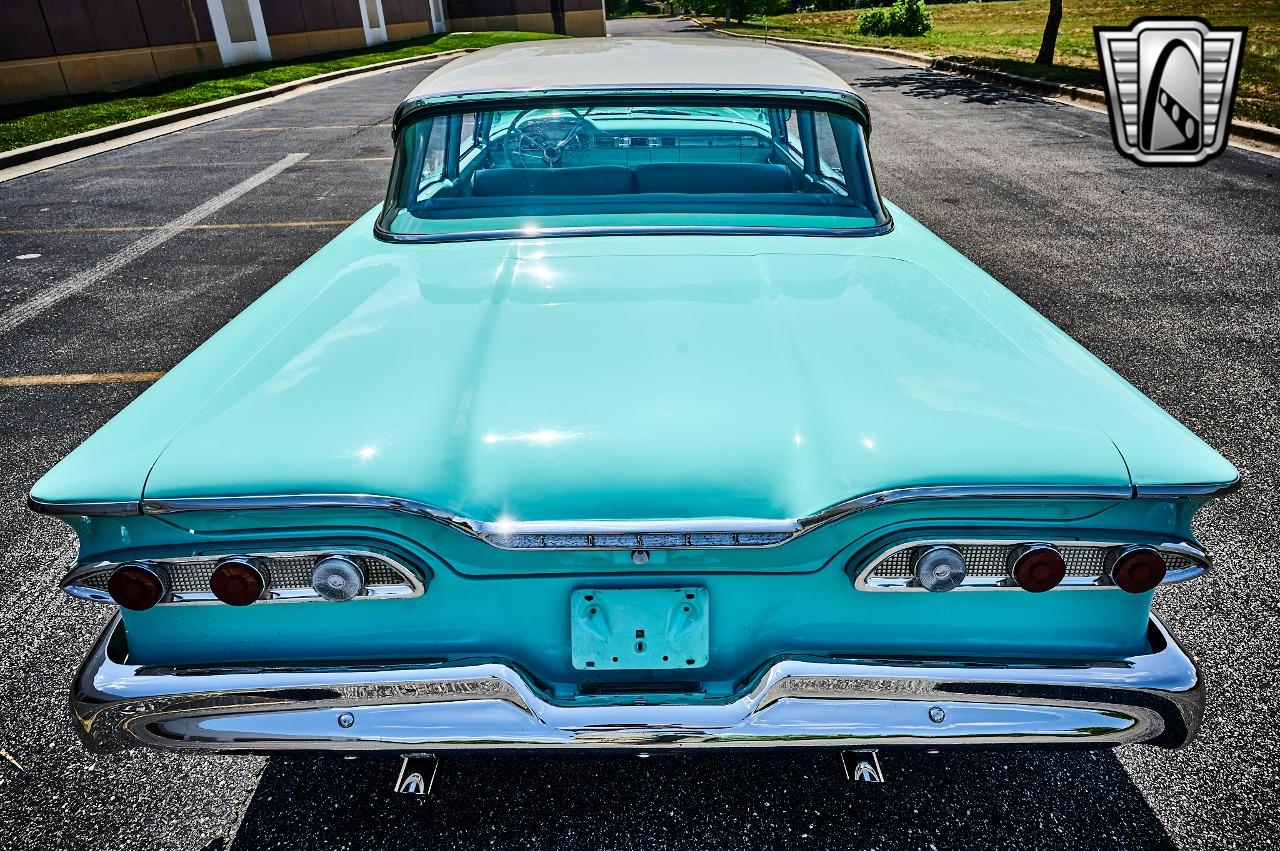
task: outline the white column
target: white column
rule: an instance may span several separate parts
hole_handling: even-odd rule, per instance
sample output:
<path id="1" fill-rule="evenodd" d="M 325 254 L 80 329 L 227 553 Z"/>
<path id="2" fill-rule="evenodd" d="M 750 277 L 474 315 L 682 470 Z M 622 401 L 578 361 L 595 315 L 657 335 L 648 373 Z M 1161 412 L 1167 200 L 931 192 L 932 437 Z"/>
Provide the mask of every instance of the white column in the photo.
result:
<path id="1" fill-rule="evenodd" d="M 385 15 L 382 6 L 382 0 L 358 0 L 358 5 L 360 9 L 366 40 L 366 44 L 370 46 L 387 42 L 388 40 Z"/>
<path id="2" fill-rule="evenodd" d="M 259 0 L 208 0 L 209 11 L 223 66 L 271 60 L 271 51 Z"/>
<path id="3" fill-rule="evenodd" d="M 443 0 L 428 0 L 428 10 L 433 33 L 442 33 L 446 31 L 446 22 L 443 7 Z"/>

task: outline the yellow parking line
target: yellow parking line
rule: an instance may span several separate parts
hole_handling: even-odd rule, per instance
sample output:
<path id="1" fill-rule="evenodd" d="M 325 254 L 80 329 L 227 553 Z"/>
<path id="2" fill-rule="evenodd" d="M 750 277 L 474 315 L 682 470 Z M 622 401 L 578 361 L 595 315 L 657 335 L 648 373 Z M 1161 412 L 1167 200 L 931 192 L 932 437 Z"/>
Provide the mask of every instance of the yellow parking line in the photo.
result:
<path id="1" fill-rule="evenodd" d="M 0 376 L 0 387 L 17 387 L 51 385 L 103 384 L 114 383 L 148 383 L 156 381 L 166 373 L 162 371 L 148 371 L 146 372 L 127 372 L 84 374 L 67 374 L 12 376 Z"/>
<path id="2" fill-rule="evenodd" d="M 268 228 L 297 228 L 349 226 L 354 220 L 317 220 L 309 221 L 235 223 L 199 223 L 187 226 L 184 230 L 222 230 Z M 0 235 L 19 235 L 23 236 L 58 235 L 89 233 L 116 233 L 153 231 L 161 229 L 163 225 L 134 225 L 130 226 L 111 226 L 76 228 L 20 229 L 0 229 Z"/>

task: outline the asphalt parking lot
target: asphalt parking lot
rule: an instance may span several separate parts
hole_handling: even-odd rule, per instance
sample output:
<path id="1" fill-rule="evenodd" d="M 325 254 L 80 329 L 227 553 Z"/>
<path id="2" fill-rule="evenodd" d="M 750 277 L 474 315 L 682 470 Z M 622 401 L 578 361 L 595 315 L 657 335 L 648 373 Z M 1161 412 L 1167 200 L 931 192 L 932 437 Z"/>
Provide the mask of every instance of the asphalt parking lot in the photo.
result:
<path id="1" fill-rule="evenodd" d="M 0 586 L 0 847 L 207 848 L 310 847 L 817 848 L 1266 848 L 1280 846 L 1280 741 L 1276 684 L 1280 676 L 1280 485 L 1275 466 L 1280 430 L 1280 159 L 1235 149 L 1197 169 L 1147 169 L 1131 164 L 1114 151 L 1104 115 L 872 57 L 804 49 L 860 88 L 873 112 L 872 148 L 883 192 L 1003 282 L 1225 454 L 1244 474 L 1245 488 L 1203 512 L 1197 532 L 1218 562 L 1208 578 L 1161 591 L 1156 609 L 1204 667 L 1210 688 L 1207 720 L 1196 742 L 1179 752 L 1132 746 L 1114 751 L 890 755 L 883 787 L 846 783 L 836 756 L 817 754 L 571 758 L 464 756 L 446 757 L 430 800 L 391 796 L 395 760 L 200 757 L 140 751 L 99 758 L 84 753 L 65 714 L 66 689 L 75 667 L 107 618 L 105 609 L 68 599 L 56 587 L 72 536 L 57 522 L 25 511 L 25 492 L 42 473 L 166 370 L 382 196 L 389 167 L 389 116 L 401 97 L 435 66 L 429 62 L 362 78 L 0 184 L 0 510 L 5 581 Z M 677 21 L 622 21 L 614 32 L 690 30 Z M 183 217 L 216 197 L 226 200 L 193 223 Z M 144 253 L 129 249 L 149 234 L 165 235 Z"/>

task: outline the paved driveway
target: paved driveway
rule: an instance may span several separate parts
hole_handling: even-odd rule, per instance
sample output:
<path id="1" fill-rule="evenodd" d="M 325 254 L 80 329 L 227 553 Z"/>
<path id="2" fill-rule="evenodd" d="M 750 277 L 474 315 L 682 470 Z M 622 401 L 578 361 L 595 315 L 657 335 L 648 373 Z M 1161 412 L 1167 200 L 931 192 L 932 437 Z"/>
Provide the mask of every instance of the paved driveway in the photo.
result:
<path id="1" fill-rule="evenodd" d="M 10 326 L 0 338 L 0 376 L 132 373 L 109 383 L 0 384 L 0 525 L 4 538 L 0 609 L 0 747 L 12 760 L 0 758 L 0 847 L 221 848 L 340 846 L 643 848 L 789 847 L 1255 848 L 1276 842 L 1278 601 L 1277 390 L 1280 383 L 1280 160 L 1234 149 L 1201 169 L 1158 170 L 1135 167 L 1115 153 L 1102 115 L 878 59 L 805 49 L 863 91 L 874 115 L 873 149 L 884 193 L 966 253 L 1226 454 L 1245 473 L 1244 491 L 1206 511 L 1197 530 L 1219 562 L 1209 578 L 1160 592 L 1156 607 L 1206 668 L 1211 689 L 1207 723 L 1193 746 L 1173 753 L 1135 746 L 1108 753 L 908 754 L 887 759 L 888 785 L 847 785 L 835 757 L 809 755 L 609 758 L 450 757 L 430 801 L 387 796 L 393 760 L 197 757 L 136 751 L 102 758 L 84 754 L 65 719 L 65 687 L 106 612 L 55 591 L 70 536 L 57 522 L 27 514 L 21 501 L 33 480 L 145 387 L 146 373 L 165 370 L 382 196 L 390 155 L 387 121 L 397 101 L 432 67 L 429 63 L 360 79 L 0 185 L 0 309 Z M 689 30 L 682 21 L 615 21 L 615 33 Z M 308 156 L 274 174 L 270 169 L 292 152 Z"/>

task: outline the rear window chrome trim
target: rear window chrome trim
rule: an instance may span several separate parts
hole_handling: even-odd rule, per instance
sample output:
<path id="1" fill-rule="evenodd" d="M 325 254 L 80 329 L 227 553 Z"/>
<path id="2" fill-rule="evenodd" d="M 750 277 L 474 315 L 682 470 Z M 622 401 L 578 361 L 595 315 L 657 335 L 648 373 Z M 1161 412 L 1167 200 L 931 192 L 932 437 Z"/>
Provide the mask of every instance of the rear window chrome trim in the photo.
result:
<path id="1" fill-rule="evenodd" d="M 868 154 L 872 127 L 869 112 L 863 99 L 852 91 L 781 86 L 764 89 L 741 89 L 718 86 L 688 86 L 656 89 L 636 88 L 602 89 L 590 87 L 523 92 L 517 91 L 475 92 L 433 97 L 429 100 L 412 100 L 402 103 L 393 117 L 393 137 L 397 143 L 397 162 L 400 135 L 409 125 L 441 115 L 463 111 L 473 104 L 487 111 L 520 110 L 553 105 L 568 98 L 587 105 L 656 102 L 682 104 L 745 102 L 753 106 L 795 106 L 797 101 L 807 101 L 849 114 L 862 128 L 872 188 L 884 222 L 866 227 L 848 228 L 677 225 L 673 226 L 619 226 L 540 229 L 534 233 L 519 228 L 437 234 L 393 234 L 380 225 L 386 206 L 374 224 L 374 237 L 386 243 L 413 244 L 552 238 L 569 236 L 706 235 L 861 237 L 889 234 L 894 228 L 893 218 L 878 189 Z M 393 166 L 392 186 L 399 176 Z"/>
<path id="2" fill-rule="evenodd" d="M 856 92 L 821 88 L 778 85 L 767 88 L 743 88 L 719 85 L 685 85 L 656 88 L 587 86 L 544 91 L 531 89 L 482 91 L 447 93 L 410 99 L 401 103 L 394 113 L 392 135 L 397 136 L 404 126 L 427 116 L 444 112 L 456 112 L 473 104 L 480 105 L 491 111 L 506 108 L 525 108 L 531 105 L 548 104 L 570 98 L 605 103 L 628 101 L 678 100 L 689 102 L 720 100 L 727 98 L 757 102 L 793 102 L 800 100 L 844 106 L 856 115 L 869 139 L 871 131 L 871 118 L 865 102 Z"/>
<path id="3" fill-rule="evenodd" d="M 374 226 L 374 236 L 382 242 L 405 244 L 423 244 L 507 240 L 538 240 L 546 238 L 576 237 L 661 235 L 783 236 L 822 237 L 834 238 L 879 236 L 890 233 L 894 227 L 893 218 L 886 212 L 887 221 L 883 224 L 860 228 L 841 228 L 837 229 L 754 226 L 705 226 L 689 225 L 667 226 L 605 226 L 559 227 L 532 230 L 516 229 L 477 231 L 463 231 L 435 234 L 395 234 L 385 230 L 379 224 Z"/>

